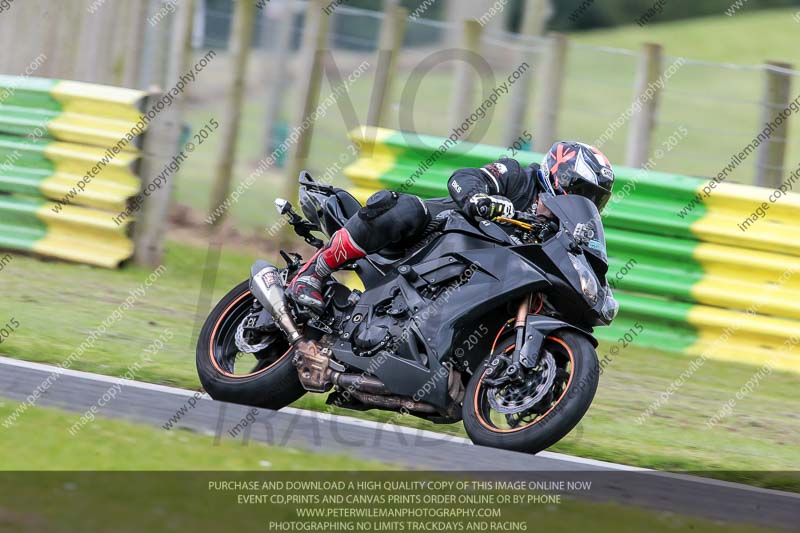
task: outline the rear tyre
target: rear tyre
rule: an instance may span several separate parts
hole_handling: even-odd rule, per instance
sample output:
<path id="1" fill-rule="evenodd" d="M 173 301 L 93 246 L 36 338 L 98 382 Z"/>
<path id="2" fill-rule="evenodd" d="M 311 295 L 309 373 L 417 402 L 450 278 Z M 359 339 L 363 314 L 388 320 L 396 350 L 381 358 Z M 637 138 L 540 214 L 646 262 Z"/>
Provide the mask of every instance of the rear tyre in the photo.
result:
<path id="1" fill-rule="evenodd" d="M 305 392 L 299 381 L 296 369 L 291 361 L 291 349 L 283 333 L 279 331 L 273 334 L 277 336 L 268 348 L 254 354 L 240 352 L 235 340 L 237 328 L 250 311 L 254 300 L 249 288 L 249 281 L 244 281 L 225 295 L 208 316 L 199 336 L 196 352 L 196 362 L 199 378 L 204 388 L 213 399 L 223 401 L 277 410 L 286 406 L 300 398 Z"/>
<path id="2" fill-rule="evenodd" d="M 466 431 L 474 444 L 529 453 L 536 453 L 553 445 L 569 433 L 580 421 L 590 406 L 596 391 L 599 375 L 599 366 L 595 350 L 587 338 L 570 330 L 558 330 L 546 338 L 542 349 L 551 355 L 547 360 L 555 363 L 555 377 L 548 393 L 538 402 L 530 408 L 511 415 L 494 410 L 493 406 L 500 405 L 503 410 L 512 410 L 517 406 L 524 406 L 530 397 L 526 391 L 492 387 L 485 383 L 487 365 L 491 362 L 495 355 L 504 352 L 509 353 L 513 348 L 514 337 L 512 329 L 490 356 L 486 358 L 472 377 L 467 387 L 463 405 L 463 420 Z M 535 385 L 537 376 L 533 372 L 530 383 Z M 489 396 L 495 396 L 491 402 Z"/>

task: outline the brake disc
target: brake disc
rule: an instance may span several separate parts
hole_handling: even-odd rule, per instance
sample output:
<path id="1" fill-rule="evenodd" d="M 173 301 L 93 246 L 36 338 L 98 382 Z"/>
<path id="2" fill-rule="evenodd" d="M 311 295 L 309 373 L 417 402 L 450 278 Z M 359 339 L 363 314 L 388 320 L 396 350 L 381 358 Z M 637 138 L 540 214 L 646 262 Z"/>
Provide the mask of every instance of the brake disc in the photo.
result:
<path id="1" fill-rule="evenodd" d="M 249 344 L 244 338 L 244 319 L 238 326 L 235 335 L 235 343 L 240 352 L 247 353 L 256 353 L 262 351 L 270 345 L 273 339 L 271 339 L 267 334 L 266 340 L 261 343 L 253 345 Z"/>
<path id="2" fill-rule="evenodd" d="M 492 409 L 501 414 L 518 414 L 529 410 L 537 404 L 546 396 L 553 384 L 557 370 L 555 360 L 551 353 L 545 350 L 540 360 L 541 371 L 528 371 L 529 375 L 524 378 L 522 382 L 510 382 L 499 387 L 492 387 L 487 389 L 488 400 Z"/>

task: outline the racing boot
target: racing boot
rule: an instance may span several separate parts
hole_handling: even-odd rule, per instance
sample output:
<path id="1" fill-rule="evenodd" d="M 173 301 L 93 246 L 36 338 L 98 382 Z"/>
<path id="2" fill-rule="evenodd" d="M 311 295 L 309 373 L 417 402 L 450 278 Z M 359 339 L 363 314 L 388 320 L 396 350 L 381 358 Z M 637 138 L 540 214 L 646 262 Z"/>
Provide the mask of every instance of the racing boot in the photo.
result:
<path id="1" fill-rule="evenodd" d="M 289 284 L 288 289 L 288 296 L 298 303 L 309 308 L 317 314 L 324 312 L 325 303 L 322 293 L 322 288 L 330 275 L 349 261 L 363 258 L 366 254 L 353 240 L 348 231 L 343 228 L 334 233 L 329 242 L 318 251 L 299 271 Z"/>

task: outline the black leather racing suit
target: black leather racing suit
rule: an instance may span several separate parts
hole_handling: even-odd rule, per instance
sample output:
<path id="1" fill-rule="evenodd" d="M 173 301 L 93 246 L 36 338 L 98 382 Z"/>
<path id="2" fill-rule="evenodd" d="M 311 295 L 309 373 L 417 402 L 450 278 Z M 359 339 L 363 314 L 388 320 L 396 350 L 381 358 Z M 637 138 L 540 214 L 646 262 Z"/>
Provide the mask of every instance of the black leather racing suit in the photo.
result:
<path id="1" fill-rule="evenodd" d="M 536 174 L 539 165 L 524 167 L 514 159 L 502 158 L 481 168 L 465 168 L 455 171 L 448 181 L 449 198 L 437 198 L 424 201 L 415 195 L 386 190 L 379 191 L 370 197 L 363 208 L 344 225 L 353 239 L 366 253 L 374 253 L 388 246 L 399 247 L 413 244 L 434 216 L 448 209 L 458 209 L 465 212 L 471 196 L 478 193 L 504 197 L 511 201 L 516 211 L 522 211 L 530 209 L 538 194 Z"/>

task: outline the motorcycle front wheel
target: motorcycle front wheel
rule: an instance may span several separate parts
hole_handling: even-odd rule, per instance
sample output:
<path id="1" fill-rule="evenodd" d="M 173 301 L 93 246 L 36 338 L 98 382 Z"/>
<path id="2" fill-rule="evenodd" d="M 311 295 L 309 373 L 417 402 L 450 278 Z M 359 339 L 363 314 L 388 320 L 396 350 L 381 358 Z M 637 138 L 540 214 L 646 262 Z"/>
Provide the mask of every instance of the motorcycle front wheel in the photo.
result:
<path id="1" fill-rule="evenodd" d="M 471 440 L 478 445 L 530 453 L 536 453 L 551 446 L 567 435 L 578 423 L 591 405 L 599 380 L 599 365 L 594 347 L 586 337 L 570 330 L 556 330 L 544 340 L 538 366 L 533 369 L 526 369 L 521 378 L 501 385 L 485 383 L 491 375 L 486 370 L 498 354 L 510 355 L 514 348 L 514 330 L 510 329 L 500 334 L 492 352 L 482 363 L 469 381 L 463 404 L 463 420 L 466 431 Z"/>
<path id="2" fill-rule="evenodd" d="M 196 364 L 199 378 L 206 392 L 216 400 L 277 410 L 290 404 L 300 398 L 305 393 L 293 364 L 290 346 L 284 334 L 278 331 L 274 333 L 277 337 L 264 349 L 254 353 L 242 352 L 236 342 L 237 328 L 250 312 L 255 300 L 249 288 L 249 281 L 243 281 L 223 297 L 208 316 L 199 336 L 196 352 Z"/>

